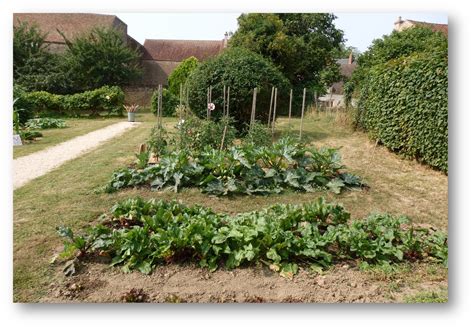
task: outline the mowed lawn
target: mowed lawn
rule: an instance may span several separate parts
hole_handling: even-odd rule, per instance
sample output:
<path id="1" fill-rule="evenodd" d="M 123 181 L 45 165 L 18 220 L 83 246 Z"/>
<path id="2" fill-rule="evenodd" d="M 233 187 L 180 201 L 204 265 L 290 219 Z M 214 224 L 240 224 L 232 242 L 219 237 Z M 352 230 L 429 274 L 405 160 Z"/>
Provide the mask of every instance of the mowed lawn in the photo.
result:
<path id="1" fill-rule="evenodd" d="M 44 135 L 41 139 L 30 143 L 26 143 L 21 146 L 17 146 L 13 148 L 13 157 L 16 158 L 30 154 L 69 140 L 75 137 L 80 136 L 118 122 L 126 120 L 125 118 L 109 117 L 111 118 L 106 117 L 102 118 L 76 118 L 66 119 L 67 128 L 58 129 L 50 129 L 38 130 Z"/>
<path id="2" fill-rule="evenodd" d="M 172 192 L 153 192 L 147 189 L 130 189 L 111 194 L 98 194 L 93 191 L 106 183 L 115 169 L 132 164 L 140 144 L 145 142 L 155 121 L 154 116 L 138 114 L 137 121 L 143 120 L 144 124 L 125 133 L 95 150 L 76 159 L 14 191 L 14 300 L 18 302 L 37 302 L 47 291 L 57 269 L 49 263 L 54 254 L 61 250 L 62 242 L 55 232 L 56 226 L 65 225 L 77 230 L 85 229 L 117 201 L 125 198 L 139 195 L 145 198 L 177 199 L 187 204 L 199 203 L 220 212 L 234 213 L 255 210 L 276 203 L 299 203 L 311 201 L 322 195 L 330 200 L 342 203 L 352 214 L 352 218 L 359 218 L 373 212 L 388 212 L 407 215 L 416 223 L 428 224 L 447 230 L 448 222 L 448 179 L 446 175 L 410 160 L 405 160 L 381 146 L 375 146 L 364 133 L 354 132 L 332 115 L 318 115 L 305 119 L 303 134 L 319 146 L 327 145 L 341 148 L 342 161 L 349 171 L 362 176 L 370 188 L 366 191 L 347 191 L 337 196 L 328 192 L 306 193 L 288 193 L 270 196 L 215 197 L 203 194 L 196 189 L 188 189 L 176 194 Z M 286 118 L 280 118 L 277 127 L 282 130 L 289 126 Z M 166 128 L 173 129 L 176 118 L 165 118 Z M 297 132 L 300 121 L 292 118 L 291 127 Z"/>

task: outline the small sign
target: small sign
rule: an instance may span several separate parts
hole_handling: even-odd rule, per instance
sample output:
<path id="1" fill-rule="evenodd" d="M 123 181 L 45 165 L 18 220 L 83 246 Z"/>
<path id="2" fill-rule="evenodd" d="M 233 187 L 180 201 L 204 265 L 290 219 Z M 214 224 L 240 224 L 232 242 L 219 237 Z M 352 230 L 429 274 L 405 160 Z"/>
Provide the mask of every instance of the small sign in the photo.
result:
<path id="1" fill-rule="evenodd" d="M 208 103 L 208 110 L 213 111 L 215 108 L 215 104 L 213 103 Z"/>
<path id="2" fill-rule="evenodd" d="M 13 136 L 13 145 L 16 146 L 23 145 L 22 142 L 20 135 L 16 134 L 14 135 Z"/>

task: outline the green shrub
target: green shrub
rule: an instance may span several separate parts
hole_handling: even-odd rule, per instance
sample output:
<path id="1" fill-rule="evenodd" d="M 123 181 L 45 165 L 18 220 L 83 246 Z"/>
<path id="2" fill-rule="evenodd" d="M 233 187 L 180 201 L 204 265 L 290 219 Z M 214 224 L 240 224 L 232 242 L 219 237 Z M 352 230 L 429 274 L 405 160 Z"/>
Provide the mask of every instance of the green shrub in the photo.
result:
<path id="1" fill-rule="evenodd" d="M 357 106 L 356 119 L 357 125 L 368 131 L 369 135 L 391 149 L 411 158 L 415 158 L 447 173 L 448 169 L 448 62 L 447 53 L 443 52 L 417 53 L 381 64 L 372 67 L 369 72 L 369 76 L 361 87 L 360 95 Z"/>
<path id="2" fill-rule="evenodd" d="M 171 93 L 179 97 L 180 88 L 181 84 L 184 87 L 187 79 L 190 74 L 195 70 L 198 65 L 199 61 L 193 55 L 179 64 L 171 73 L 168 78 L 168 84 L 169 88 L 168 88 Z"/>
<path id="3" fill-rule="evenodd" d="M 162 102 L 163 110 L 162 112 L 163 116 L 175 116 L 176 107 L 179 105 L 179 98 L 173 94 L 167 89 L 163 87 L 162 98 Z M 152 96 L 151 103 L 151 112 L 156 115 L 157 111 L 158 93 L 158 91 L 155 91 Z"/>
<path id="4" fill-rule="evenodd" d="M 93 227 L 84 235 L 74 235 L 71 229 L 60 227 L 57 232 L 65 238 L 65 256 L 71 255 L 71 249 L 85 257 L 85 252 L 104 252 L 111 255 L 111 265 L 121 265 L 125 273 L 136 269 L 148 275 L 157 265 L 186 260 L 193 261 L 214 272 L 219 266 L 231 269 L 247 264 L 264 263 L 284 277 L 292 278 L 303 264 L 315 271 L 321 271 L 336 262 L 352 259 L 373 264 L 384 263 L 394 264 L 402 262 L 429 259 L 447 264 L 447 259 L 432 253 L 426 242 L 434 234 L 443 235 L 445 239 L 438 241 L 437 248 L 447 250 L 447 239 L 443 232 L 420 229 L 408 224 L 406 218 L 383 215 L 353 221 L 349 224 L 350 214 L 340 205 L 327 203 L 321 198 L 306 205 L 288 205 L 278 204 L 262 210 L 234 215 L 216 213 L 209 209 L 196 205 L 189 207 L 176 202 L 150 200 L 145 201 L 139 197 L 116 203 L 108 214 L 101 215 L 101 222 Z M 419 252 L 406 243 L 407 239 L 416 240 L 421 251 L 417 260 L 408 255 Z"/>
<path id="5" fill-rule="evenodd" d="M 45 91 L 33 92 L 19 92 L 18 95 L 20 104 L 26 109 L 29 117 L 36 116 L 70 116 L 93 115 L 98 115 L 105 111 L 109 115 L 123 115 L 124 93 L 120 88 L 115 86 L 111 87 L 105 86 L 98 89 L 77 94 L 67 95 L 61 95 L 51 94 Z"/>
<path id="6" fill-rule="evenodd" d="M 27 92 L 21 85 L 15 84 L 13 86 L 13 97 L 14 101 L 13 108 L 15 114 L 14 116 L 18 119 L 17 123 L 20 125 L 24 125 L 33 115 L 30 104 L 27 101 L 26 96 Z"/>
<path id="7" fill-rule="evenodd" d="M 249 50 L 237 48 L 231 48 L 226 50 L 220 55 L 201 64 L 192 72 L 187 81 L 187 86 L 189 90 L 189 105 L 194 113 L 202 118 L 206 117 L 207 111 L 207 90 L 210 85 L 213 89 L 212 96 L 212 101 L 217 107 L 212 113 L 213 118 L 222 116 L 223 98 L 223 85 L 230 86 L 230 105 L 229 110 L 230 114 L 236 121 L 236 126 L 240 131 L 250 119 L 253 90 L 256 86 L 259 90 L 257 101 L 256 120 L 266 120 L 268 115 L 269 103 L 272 86 L 278 87 L 281 93 L 289 90 L 289 82 L 283 75 L 272 63 L 261 56 Z"/>

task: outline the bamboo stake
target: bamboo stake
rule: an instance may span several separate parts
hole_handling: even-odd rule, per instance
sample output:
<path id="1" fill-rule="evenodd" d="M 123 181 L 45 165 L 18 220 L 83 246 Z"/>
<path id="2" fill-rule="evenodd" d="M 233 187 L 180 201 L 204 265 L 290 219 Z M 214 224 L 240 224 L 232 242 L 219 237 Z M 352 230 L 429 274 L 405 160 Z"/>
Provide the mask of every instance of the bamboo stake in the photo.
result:
<path id="1" fill-rule="evenodd" d="M 305 102 L 306 88 L 304 88 L 303 93 L 303 98 L 302 107 L 301 118 L 300 125 L 299 140 L 301 141 L 302 136 L 302 132 L 303 120 L 304 116 Z"/>
<path id="2" fill-rule="evenodd" d="M 276 114 L 277 104 L 277 100 L 278 88 L 275 88 L 274 101 L 273 117 L 272 126 L 272 139 L 274 135 L 275 126 Z"/>
<path id="3" fill-rule="evenodd" d="M 270 106 L 268 116 L 268 122 L 267 126 L 270 127 L 271 118 L 272 104 L 273 104 L 274 92 L 275 87 L 272 87 L 271 98 Z"/>

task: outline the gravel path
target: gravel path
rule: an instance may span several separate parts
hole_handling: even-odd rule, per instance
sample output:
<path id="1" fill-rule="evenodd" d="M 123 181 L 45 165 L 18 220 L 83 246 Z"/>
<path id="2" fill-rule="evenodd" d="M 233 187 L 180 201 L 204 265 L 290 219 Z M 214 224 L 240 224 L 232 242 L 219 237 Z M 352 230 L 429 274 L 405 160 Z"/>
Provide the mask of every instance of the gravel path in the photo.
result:
<path id="1" fill-rule="evenodd" d="M 138 126 L 140 122 L 120 122 L 75 138 L 43 150 L 13 160 L 13 188 L 17 189 L 35 178 L 39 177 L 56 168 L 66 162 L 94 149 L 104 142 L 125 132 L 125 131 Z"/>

